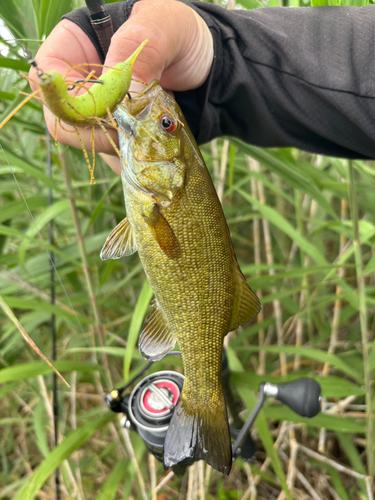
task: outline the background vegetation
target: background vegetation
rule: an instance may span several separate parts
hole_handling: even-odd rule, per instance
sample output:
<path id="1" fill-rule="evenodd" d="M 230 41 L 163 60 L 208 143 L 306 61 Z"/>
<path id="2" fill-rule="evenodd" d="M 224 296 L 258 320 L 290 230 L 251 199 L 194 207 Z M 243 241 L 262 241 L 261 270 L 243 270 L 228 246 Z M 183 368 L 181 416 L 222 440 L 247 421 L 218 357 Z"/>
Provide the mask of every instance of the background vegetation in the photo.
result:
<path id="1" fill-rule="evenodd" d="M 56 321 L 56 365 L 70 383 L 70 389 L 59 381 L 59 447 L 54 446 L 52 402 L 52 370 L 32 351 L 8 317 L 0 311 L 0 499 L 55 499 L 55 467 L 60 466 L 61 498 L 83 500 L 208 498 L 227 499 L 371 499 L 374 470 L 373 397 L 371 390 L 375 365 L 373 342 L 375 299 L 375 244 L 374 163 L 314 156 L 294 149 L 266 150 L 223 138 L 205 146 L 203 152 L 223 203 L 240 265 L 261 299 L 264 308 L 254 324 L 231 335 L 229 351 L 233 388 L 241 397 L 245 417 L 255 404 L 257 389 L 261 380 L 280 381 L 308 375 L 319 381 L 323 390 L 323 412 L 309 422 L 269 399 L 252 432 L 260 451 L 252 465 L 237 460 L 228 479 L 202 463 L 195 464 L 183 478 L 177 477 L 148 455 L 138 435 L 121 429 L 119 420 L 103 405 L 103 394 L 138 372 L 145 365 L 135 346 L 152 294 L 136 254 L 120 261 L 100 262 L 99 251 L 109 232 L 125 215 L 121 182 L 98 160 L 95 186 L 90 186 L 86 163 L 80 151 L 55 146 L 46 133 L 40 104 L 35 101 L 25 105 L 0 133 L 0 294 L 38 346 L 49 356 L 52 350 L 51 317 Z M 23 98 L 19 91 L 28 91 L 28 84 L 18 73 L 28 70 L 20 45 L 34 52 L 65 12 L 84 4 L 78 0 L 8 0 L 0 4 L 0 15 L 17 40 L 17 45 L 5 28 L 1 28 L 0 89 L 0 122 Z M 55 304 L 50 305 L 51 275 L 48 251 L 55 254 Z M 168 359 L 155 364 L 150 371 L 181 368 L 181 361 Z M 241 9 L 261 7 L 257 0 L 240 0 Z M 343 0 L 342 4 L 365 5 L 367 0 Z M 289 6 L 307 6 L 309 2 L 290 0 Z M 51 150 L 51 177 L 47 173 Z"/>

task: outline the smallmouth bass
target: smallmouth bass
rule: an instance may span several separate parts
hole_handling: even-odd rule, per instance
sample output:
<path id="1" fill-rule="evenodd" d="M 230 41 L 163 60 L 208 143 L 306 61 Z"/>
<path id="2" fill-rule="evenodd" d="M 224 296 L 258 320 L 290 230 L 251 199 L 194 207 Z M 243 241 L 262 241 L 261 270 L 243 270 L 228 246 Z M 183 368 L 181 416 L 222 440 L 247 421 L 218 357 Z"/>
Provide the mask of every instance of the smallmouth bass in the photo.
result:
<path id="1" fill-rule="evenodd" d="M 225 402 L 221 382 L 221 370 L 224 338 L 227 333 L 245 324 L 257 315 L 260 309 L 259 300 L 248 285 L 239 268 L 222 208 L 203 158 L 177 103 L 155 81 L 133 98 L 126 100 L 114 113 L 120 129 L 126 134 L 119 133 L 122 177 L 127 217 L 111 232 L 101 252 L 101 259 L 118 258 L 138 251 L 145 271 L 155 295 L 154 306 L 139 337 L 139 348 L 143 358 L 158 361 L 178 343 L 182 355 L 185 379 L 183 390 L 166 435 L 164 447 L 164 468 L 170 468 L 186 459 L 195 460 L 202 459 L 219 471 L 229 474 L 232 463 L 232 449 Z"/>

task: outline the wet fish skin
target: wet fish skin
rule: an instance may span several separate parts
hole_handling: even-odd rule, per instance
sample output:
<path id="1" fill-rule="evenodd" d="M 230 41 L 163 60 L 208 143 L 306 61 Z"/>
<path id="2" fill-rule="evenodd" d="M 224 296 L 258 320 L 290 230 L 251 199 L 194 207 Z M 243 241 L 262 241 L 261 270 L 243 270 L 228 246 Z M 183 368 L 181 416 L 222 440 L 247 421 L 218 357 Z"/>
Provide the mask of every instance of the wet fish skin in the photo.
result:
<path id="1" fill-rule="evenodd" d="M 221 205 L 199 149 L 177 104 L 155 80 L 137 97 L 127 100 L 114 114 L 119 126 L 126 134 L 119 134 L 122 163 L 122 176 L 127 216 L 112 232 L 102 250 L 102 258 L 118 258 L 138 250 L 144 269 L 155 295 L 154 308 L 146 322 L 139 341 L 140 352 L 147 359 L 157 360 L 173 349 L 177 340 L 182 354 L 185 378 L 184 387 L 166 436 L 164 448 L 164 467 L 168 468 L 186 459 L 203 459 L 219 471 L 229 474 L 232 462 L 231 442 L 221 381 L 221 369 L 224 337 L 230 331 L 250 321 L 260 311 L 259 301 L 246 282 L 238 265 Z M 176 130 L 168 133 L 163 126 L 165 116 L 176 126 Z"/>

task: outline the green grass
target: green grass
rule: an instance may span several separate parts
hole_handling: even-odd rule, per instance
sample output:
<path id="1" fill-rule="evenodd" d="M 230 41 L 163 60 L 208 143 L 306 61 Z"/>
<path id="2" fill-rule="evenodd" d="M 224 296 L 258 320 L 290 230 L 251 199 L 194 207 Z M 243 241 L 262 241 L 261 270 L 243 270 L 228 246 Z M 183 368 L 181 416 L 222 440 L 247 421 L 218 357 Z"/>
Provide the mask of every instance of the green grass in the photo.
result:
<path id="1" fill-rule="evenodd" d="M 223 138 L 203 147 L 203 153 L 218 190 L 223 192 L 223 204 L 239 262 L 249 282 L 261 297 L 263 308 L 258 320 L 231 336 L 229 358 L 233 374 L 231 385 L 241 399 L 245 417 L 255 404 L 259 383 L 265 379 L 278 382 L 311 375 L 322 384 L 325 411 L 309 422 L 269 399 L 252 430 L 260 452 L 252 465 L 237 460 L 228 479 L 204 464 L 195 464 L 184 478 L 170 475 L 148 455 L 140 437 L 122 432 L 119 421 L 104 407 L 102 394 L 130 378 L 145 365 L 135 345 L 152 295 L 136 254 L 118 261 L 101 262 L 98 254 L 108 234 L 125 215 L 121 182 L 98 160 L 95 186 L 90 186 L 87 166 L 80 151 L 52 146 L 52 179 L 47 174 L 47 148 L 41 108 L 37 102 L 28 103 L 0 132 L 0 294 L 39 348 L 49 357 L 52 349 L 50 319 L 55 314 L 57 337 L 57 366 L 71 387 L 59 383 L 59 446 L 54 446 L 51 413 L 52 370 L 30 349 L 14 323 L 0 310 L 0 494 L 1 500 L 41 498 L 55 498 L 54 469 L 60 467 L 62 497 L 80 500 L 144 498 L 268 499 L 273 498 L 303 498 L 311 487 L 319 498 L 363 499 L 370 498 L 371 479 L 374 475 L 373 405 L 375 300 L 375 170 L 374 163 L 321 157 L 290 149 L 261 149 L 230 139 L 229 148 Z M 0 5 L 0 15 L 18 38 L 37 39 L 48 33 L 64 10 L 81 5 L 72 1 L 59 2 L 59 10 L 48 0 L 38 10 L 36 1 L 10 0 Z M 17 90 L 26 91 L 26 82 L 18 74 L 27 69 L 17 47 L 4 41 L 10 50 L 0 62 L 0 122 L 21 100 Z M 50 271 L 47 251 L 54 251 L 57 271 L 55 305 L 50 304 Z M 179 360 L 166 358 L 152 367 L 152 371 L 182 368 Z M 227 166 L 224 184 L 218 177 L 221 161 Z M 256 0 L 238 2 L 249 9 L 259 6 Z M 48 207 L 48 189 L 53 188 L 53 205 Z M 53 220 L 53 242 L 49 242 L 48 227 Z M 165 477 L 167 482 L 156 491 L 155 486 Z M 36 42 L 26 43 L 35 52 Z"/>

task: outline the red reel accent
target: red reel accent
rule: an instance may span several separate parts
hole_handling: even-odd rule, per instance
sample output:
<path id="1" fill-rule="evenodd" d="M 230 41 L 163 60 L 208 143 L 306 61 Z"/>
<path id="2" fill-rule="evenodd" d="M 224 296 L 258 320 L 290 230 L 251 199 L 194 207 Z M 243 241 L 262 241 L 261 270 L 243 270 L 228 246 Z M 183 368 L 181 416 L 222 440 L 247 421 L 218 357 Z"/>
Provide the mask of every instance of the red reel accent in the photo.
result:
<path id="1" fill-rule="evenodd" d="M 174 406 L 176 405 L 180 394 L 179 389 L 176 384 L 171 381 L 164 381 L 156 382 L 155 384 L 159 389 L 164 388 L 173 395 L 173 399 L 171 402 Z M 144 395 L 143 400 L 143 404 L 146 410 L 151 413 L 157 415 L 161 415 L 170 411 L 169 408 L 165 407 L 162 409 L 158 409 L 154 407 L 150 402 L 150 398 L 156 396 L 149 390 L 147 390 Z"/>

